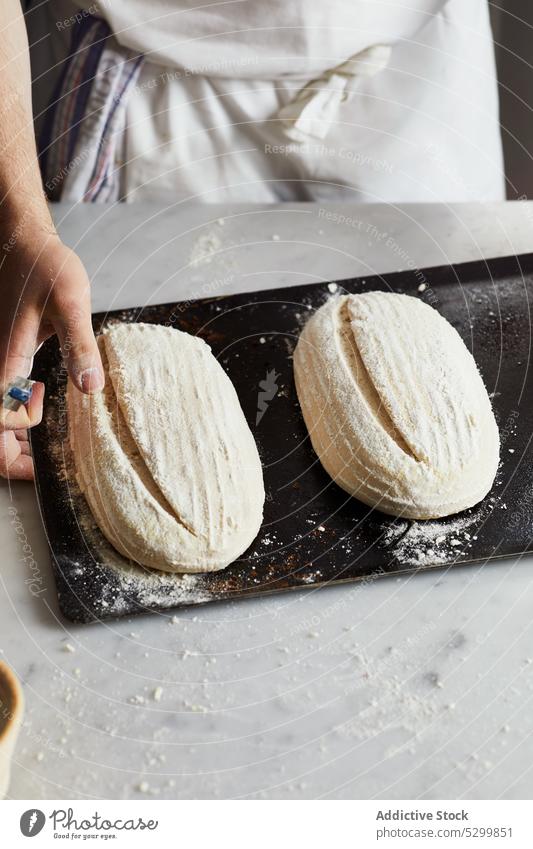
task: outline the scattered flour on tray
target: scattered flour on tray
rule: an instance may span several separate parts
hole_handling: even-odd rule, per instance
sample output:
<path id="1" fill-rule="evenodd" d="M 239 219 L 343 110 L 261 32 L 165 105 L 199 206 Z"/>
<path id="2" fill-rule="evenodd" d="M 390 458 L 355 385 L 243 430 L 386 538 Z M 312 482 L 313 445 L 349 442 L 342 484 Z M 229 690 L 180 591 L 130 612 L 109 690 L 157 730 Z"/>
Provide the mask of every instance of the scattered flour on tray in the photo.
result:
<path id="1" fill-rule="evenodd" d="M 202 602 L 212 599 L 212 594 L 205 587 L 204 574 L 173 574 L 151 570 L 127 560 L 116 551 L 102 534 L 77 483 L 73 458 L 68 439 L 51 438 L 48 448 L 62 479 L 68 488 L 68 495 L 85 541 L 86 555 L 82 560 L 72 564 L 72 575 L 76 577 L 78 592 L 81 584 L 86 582 L 88 598 L 94 593 L 96 572 L 104 573 L 110 580 L 100 578 L 98 591 L 101 595 L 101 605 L 109 616 L 131 613 L 132 601 L 146 609 L 167 608 L 177 605 Z M 46 413 L 48 429 L 52 434 L 56 431 L 53 405 Z"/>
<path id="2" fill-rule="evenodd" d="M 406 566 L 425 566 L 449 564 L 459 557 L 463 559 L 473 542 L 477 539 L 478 533 L 494 506 L 496 499 L 490 497 L 476 509 L 449 519 L 430 521 L 401 521 L 393 525 L 385 524 L 383 530 L 382 544 L 389 549 L 399 563 Z"/>
<path id="3" fill-rule="evenodd" d="M 96 553 L 100 561 L 100 568 L 107 570 L 118 579 L 118 583 L 112 582 L 103 585 L 101 589 L 101 604 L 110 615 L 120 615 L 130 612 L 132 601 L 147 609 L 171 607 L 179 604 L 196 603 L 209 600 L 212 595 L 205 588 L 203 574 L 173 574 L 152 570 L 128 561 L 119 554 L 102 535 L 80 492 L 76 510 L 79 522 L 91 551 Z"/>

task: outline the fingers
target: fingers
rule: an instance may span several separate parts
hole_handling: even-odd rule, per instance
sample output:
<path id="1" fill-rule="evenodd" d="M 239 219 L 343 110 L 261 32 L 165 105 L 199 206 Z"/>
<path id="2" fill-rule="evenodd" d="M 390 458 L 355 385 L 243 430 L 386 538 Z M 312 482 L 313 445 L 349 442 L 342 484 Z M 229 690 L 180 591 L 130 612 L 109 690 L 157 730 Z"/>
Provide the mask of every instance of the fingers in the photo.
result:
<path id="1" fill-rule="evenodd" d="M 31 398 L 27 405 L 22 406 L 16 411 L 6 410 L 2 404 L 4 394 L 12 380 L 17 377 L 26 377 L 30 374 L 33 357 L 37 342 L 39 323 L 38 316 L 31 314 L 24 316 L 20 316 L 13 320 L 13 325 L 3 335 L 0 345 L 0 360 L 3 366 L 0 378 L 0 429 L 15 430 L 32 426 L 41 422 L 44 396 L 44 384 L 38 382 L 34 384 Z"/>
<path id="2" fill-rule="evenodd" d="M 17 440 L 21 455 L 31 456 L 31 452 L 29 438 L 27 429 L 20 430 L 14 431 L 15 438 Z"/>
<path id="3" fill-rule="evenodd" d="M 0 476 L 5 477 L 11 480 L 33 480 L 34 476 L 33 462 L 29 453 L 29 444 L 27 451 L 23 444 L 16 437 L 13 431 L 0 432 Z"/>
<path id="4" fill-rule="evenodd" d="M 39 330 L 39 315 L 32 310 L 28 315 L 19 315 L 15 317 L 4 327 L 2 322 L 0 341 L 0 360 L 1 366 L 0 385 L 3 389 L 17 376 L 26 377 L 30 374 L 33 356 L 37 345 L 37 338 Z"/>
<path id="5" fill-rule="evenodd" d="M 39 423 L 42 417 L 44 394 L 44 384 L 35 382 L 32 391 L 32 395 L 27 405 L 23 405 L 17 410 L 8 410 L 3 407 L 3 397 L 10 383 L 17 377 L 28 377 L 31 371 L 33 357 L 37 344 L 40 316 L 34 308 L 23 313 L 14 311 L 9 318 L 9 312 L 0 323 L 0 476 L 15 480 L 33 480 L 34 472 L 28 439 L 24 437 L 24 429 Z"/>
<path id="6" fill-rule="evenodd" d="M 7 431 L 16 431 L 34 426 L 40 423 L 42 419 L 45 388 L 43 382 L 35 382 L 32 391 L 32 395 L 27 405 L 23 405 L 17 410 L 8 410 L 0 406 L 0 428 Z"/>
<path id="7" fill-rule="evenodd" d="M 58 336 L 66 366 L 70 376 L 77 388 L 88 394 L 99 391 L 103 388 L 105 380 L 101 359 L 91 323 L 90 304 L 87 296 L 82 302 L 72 300 L 66 293 L 61 293 L 55 300 L 57 315 L 54 321 L 54 326 Z"/>
<path id="8" fill-rule="evenodd" d="M 47 238 L 44 242 L 38 239 L 35 245 L 28 243 L 18 247 L 2 265 L 2 282 L 6 281 L 3 309 L 0 313 L 0 475 L 31 480 L 33 471 L 27 436 L 20 432 L 41 422 L 43 409 L 44 385 L 36 382 L 30 402 L 16 411 L 6 410 L 2 405 L 3 396 L 9 384 L 17 377 L 29 377 L 35 351 L 40 344 L 53 333 L 57 332 L 66 366 L 75 385 L 83 392 L 95 392 L 104 387 L 104 372 L 91 324 L 89 281 L 80 259 L 57 239 Z"/>
<path id="9" fill-rule="evenodd" d="M 34 480 L 34 468 L 31 454 L 27 428 L 34 426 L 41 421 L 43 409 L 44 392 L 45 388 L 43 383 L 37 382 L 33 386 L 32 397 L 26 406 L 22 406 L 16 411 L 11 411 L 1 408 L 0 417 L 0 476 L 13 480 Z"/>

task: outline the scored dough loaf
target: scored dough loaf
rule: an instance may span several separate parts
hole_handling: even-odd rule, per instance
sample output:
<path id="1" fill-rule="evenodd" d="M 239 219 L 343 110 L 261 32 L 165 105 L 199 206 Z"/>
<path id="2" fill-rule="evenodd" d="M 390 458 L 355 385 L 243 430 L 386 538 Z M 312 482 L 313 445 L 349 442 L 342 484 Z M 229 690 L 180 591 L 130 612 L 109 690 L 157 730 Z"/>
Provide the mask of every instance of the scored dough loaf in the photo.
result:
<path id="1" fill-rule="evenodd" d="M 393 293 L 373 292 L 331 298 L 313 315 L 303 329 L 294 354 L 295 381 L 303 416 L 316 454 L 332 479 L 352 496 L 386 513 L 414 519 L 439 518 L 468 508 L 479 502 L 490 490 L 499 464 L 499 434 L 488 395 L 474 360 L 457 332 L 436 310 L 414 297 Z"/>
<path id="2" fill-rule="evenodd" d="M 199 338 L 165 326 L 137 323 L 114 324 L 97 339 L 107 377 L 104 392 L 87 397 L 69 383 L 67 398 L 70 439 L 79 485 L 103 534 L 121 554 L 143 565 L 169 572 L 206 572 L 224 568 L 246 550 L 256 536 L 262 520 L 264 493 L 262 470 L 257 448 L 231 381 L 212 354 L 208 345 Z"/>

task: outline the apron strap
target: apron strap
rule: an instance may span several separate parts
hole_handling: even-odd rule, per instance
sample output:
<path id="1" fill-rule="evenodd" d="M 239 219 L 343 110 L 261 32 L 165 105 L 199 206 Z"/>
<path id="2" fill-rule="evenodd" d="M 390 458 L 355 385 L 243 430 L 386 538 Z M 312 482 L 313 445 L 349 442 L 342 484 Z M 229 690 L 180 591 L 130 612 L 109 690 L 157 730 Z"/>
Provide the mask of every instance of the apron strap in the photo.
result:
<path id="1" fill-rule="evenodd" d="M 329 132 L 335 120 L 340 104 L 349 100 L 356 89 L 359 79 L 373 76 L 386 67 L 390 59 L 392 46 L 385 44 L 378 44 L 370 47 L 355 55 L 340 65 L 325 72 L 321 77 L 310 82 L 298 92 L 294 99 L 280 109 L 276 116 L 280 121 L 285 134 L 293 141 L 304 142 L 313 139 L 323 140 Z"/>

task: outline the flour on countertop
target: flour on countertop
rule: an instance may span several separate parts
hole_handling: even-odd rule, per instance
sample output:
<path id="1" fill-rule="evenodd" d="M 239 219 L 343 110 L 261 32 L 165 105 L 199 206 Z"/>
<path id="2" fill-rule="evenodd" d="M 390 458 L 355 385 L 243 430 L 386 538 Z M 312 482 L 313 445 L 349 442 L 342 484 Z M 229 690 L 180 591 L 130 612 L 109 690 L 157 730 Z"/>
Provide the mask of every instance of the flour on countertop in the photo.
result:
<path id="1" fill-rule="evenodd" d="M 213 229 L 206 233 L 202 234 L 194 243 L 189 256 L 189 264 L 194 267 L 210 264 L 217 253 L 221 248 L 223 244 L 222 240 L 219 235 L 217 229 Z"/>

